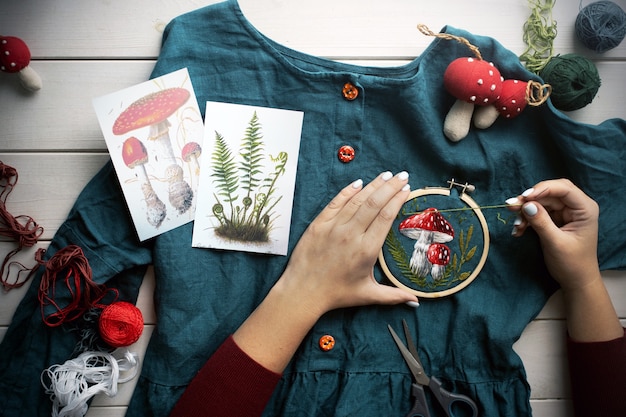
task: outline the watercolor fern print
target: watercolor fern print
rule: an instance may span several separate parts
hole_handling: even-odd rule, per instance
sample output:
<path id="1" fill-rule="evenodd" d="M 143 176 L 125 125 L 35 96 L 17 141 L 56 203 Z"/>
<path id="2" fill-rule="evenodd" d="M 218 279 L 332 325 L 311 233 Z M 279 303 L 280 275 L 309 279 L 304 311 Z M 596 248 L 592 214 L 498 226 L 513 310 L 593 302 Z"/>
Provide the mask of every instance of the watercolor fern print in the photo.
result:
<path id="1" fill-rule="evenodd" d="M 268 242 L 275 218 L 279 215 L 275 210 L 275 206 L 283 197 L 276 194 L 276 184 L 279 177 L 285 174 L 285 168 L 288 158 L 287 152 L 280 151 L 278 156 L 265 155 L 262 128 L 255 111 L 247 127 L 239 151 L 240 160 L 238 164 L 232 151 L 219 132 L 215 132 L 215 148 L 211 158 L 213 171 L 211 175 L 216 186 L 215 203 L 212 208 L 212 212 L 219 222 L 219 226 L 215 228 L 215 233 L 222 238 L 253 242 Z M 268 162 L 274 166 L 267 176 L 263 176 Z"/>
<path id="2" fill-rule="evenodd" d="M 301 112 L 225 103 L 207 102 L 204 140 L 208 148 L 208 157 L 203 160 L 197 210 L 192 241 L 194 247 L 213 248 L 267 253 L 286 254 L 287 248 L 299 147 L 303 116 Z"/>

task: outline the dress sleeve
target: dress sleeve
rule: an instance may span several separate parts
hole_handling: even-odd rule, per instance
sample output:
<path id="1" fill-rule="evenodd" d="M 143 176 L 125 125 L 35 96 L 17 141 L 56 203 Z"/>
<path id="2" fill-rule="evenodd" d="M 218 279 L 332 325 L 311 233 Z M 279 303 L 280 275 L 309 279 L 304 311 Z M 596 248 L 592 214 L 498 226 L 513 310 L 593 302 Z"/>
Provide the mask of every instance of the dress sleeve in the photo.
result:
<path id="1" fill-rule="evenodd" d="M 620 338 L 604 342 L 577 342 L 569 338 L 567 343 L 568 349 L 569 366 L 571 378 L 573 403 L 576 417 L 598 416 L 611 417 L 621 417 L 626 416 L 626 402 L 623 397 L 626 387 L 626 333 Z"/>
<path id="2" fill-rule="evenodd" d="M 191 382 L 175 406 L 169 417 L 204 416 L 221 417 L 240 416 L 260 416 L 271 396 L 281 376 L 263 367 L 242 351 L 230 336 L 208 360 Z"/>

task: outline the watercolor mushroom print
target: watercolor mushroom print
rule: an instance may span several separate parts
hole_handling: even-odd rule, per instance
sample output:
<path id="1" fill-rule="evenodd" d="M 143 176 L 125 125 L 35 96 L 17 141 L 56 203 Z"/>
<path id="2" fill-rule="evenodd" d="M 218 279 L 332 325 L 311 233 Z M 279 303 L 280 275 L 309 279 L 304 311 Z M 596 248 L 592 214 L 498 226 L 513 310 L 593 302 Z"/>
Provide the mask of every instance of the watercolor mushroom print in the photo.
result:
<path id="1" fill-rule="evenodd" d="M 118 117 L 112 127 L 113 134 L 120 135 L 145 127 L 149 127 L 148 140 L 157 143 L 160 147 L 158 161 L 166 165 L 164 173 L 169 186 L 169 201 L 179 214 L 183 214 L 192 206 L 193 192 L 190 186 L 183 178 L 183 171 L 178 162 L 172 147 L 170 135 L 170 123 L 167 119 L 187 102 L 191 93 L 185 88 L 174 87 L 148 94 L 129 105 Z"/>
<path id="2" fill-rule="evenodd" d="M 124 162 L 128 168 L 136 170 L 141 181 L 141 187 L 147 208 L 146 214 L 148 223 L 153 226 L 158 228 L 166 217 L 166 206 L 159 198 L 155 192 L 145 169 L 145 165 L 148 161 L 148 154 L 146 149 L 142 142 L 135 137 L 130 137 L 124 141 L 122 148 L 122 157 Z"/>

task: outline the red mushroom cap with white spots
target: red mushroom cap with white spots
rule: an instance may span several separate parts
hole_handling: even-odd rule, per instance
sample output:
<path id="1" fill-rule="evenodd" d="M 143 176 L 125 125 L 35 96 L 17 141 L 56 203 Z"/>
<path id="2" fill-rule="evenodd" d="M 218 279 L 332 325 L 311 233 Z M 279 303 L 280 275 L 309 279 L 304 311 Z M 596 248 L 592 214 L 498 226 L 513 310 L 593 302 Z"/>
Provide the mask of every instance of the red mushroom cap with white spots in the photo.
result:
<path id="1" fill-rule="evenodd" d="M 119 135 L 124 134 L 133 130 L 159 123 L 164 121 L 183 105 L 190 98 L 190 93 L 187 89 L 181 88 L 170 88 L 153 93 L 147 95 L 134 102 L 120 114 L 114 123 L 112 130 L 115 135 Z"/>
<path id="2" fill-rule="evenodd" d="M 493 104 L 498 98 L 501 92 L 503 79 L 500 73 L 493 64 L 480 59 L 469 57 L 465 57 L 456 59 L 448 66 L 444 74 L 444 85 L 447 91 L 457 99 L 480 106 Z"/>
<path id="3" fill-rule="evenodd" d="M 142 165 L 148 162 L 148 156 L 147 151 L 145 147 L 141 141 L 135 137 L 130 137 L 124 141 L 122 148 L 122 155 L 124 163 L 130 168 L 134 168 L 138 165 Z"/>
<path id="4" fill-rule="evenodd" d="M 454 231 L 451 225 L 437 209 L 433 208 L 428 208 L 422 212 L 410 216 L 402 221 L 399 226 L 399 231 L 404 235 L 410 238 L 418 240 L 423 232 L 432 233 L 432 241 L 442 243 L 451 241 L 454 237 Z"/>
<path id="5" fill-rule="evenodd" d="M 495 104 L 497 109 L 501 116 L 510 119 L 517 117 L 523 111 L 527 104 L 527 90 L 528 82 L 516 80 L 504 80 L 502 87 L 502 91 L 500 97 Z"/>
<path id="6" fill-rule="evenodd" d="M 31 58 L 31 54 L 29 49 L 25 42 L 19 38 L 10 36 L 0 36 L 0 70 L 4 72 L 11 73 L 19 72 L 20 71 L 29 65 Z"/>
<path id="7" fill-rule="evenodd" d="M 429 246 L 427 253 L 427 257 L 429 262 L 434 265 L 447 266 L 450 260 L 450 250 L 448 246 L 442 243 L 434 243 Z"/>

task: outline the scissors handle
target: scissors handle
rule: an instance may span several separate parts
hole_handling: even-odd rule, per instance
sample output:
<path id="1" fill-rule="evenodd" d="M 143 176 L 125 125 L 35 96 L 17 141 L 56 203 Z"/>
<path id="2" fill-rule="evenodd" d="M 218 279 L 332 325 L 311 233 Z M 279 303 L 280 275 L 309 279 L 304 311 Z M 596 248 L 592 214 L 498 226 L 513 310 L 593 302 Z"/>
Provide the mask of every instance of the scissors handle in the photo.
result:
<path id="1" fill-rule="evenodd" d="M 452 407 L 454 403 L 462 403 L 466 406 L 465 408 L 471 410 L 471 417 L 478 417 L 478 410 L 476 405 L 472 399 L 464 395 L 452 393 L 444 389 L 441 382 L 435 377 L 431 377 L 430 380 L 429 387 L 449 417 L 455 417 Z"/>
<path id="2" fill-rule="evenodd" d="M 415 383 L 412 383 L 412 395 L 414 399 L 413 407 L 409 412 L 406 417 L 430 417 L 430 415 L 423 386 Z"/>

